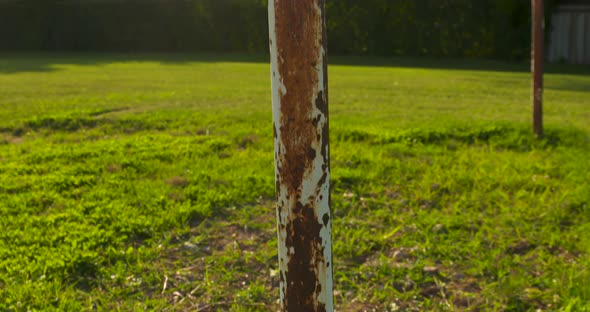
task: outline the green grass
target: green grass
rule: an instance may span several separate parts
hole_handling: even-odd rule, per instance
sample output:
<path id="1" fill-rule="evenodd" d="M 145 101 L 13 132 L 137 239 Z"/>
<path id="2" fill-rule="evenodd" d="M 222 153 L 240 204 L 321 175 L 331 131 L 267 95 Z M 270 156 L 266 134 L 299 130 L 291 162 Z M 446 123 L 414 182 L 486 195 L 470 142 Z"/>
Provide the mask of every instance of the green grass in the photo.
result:
<path id="1" fill-rule="evenodd" d="M 0 59 L 0 311 L 146 311 L 276 311 L 278 291 L 269 67 L 264 58 L 235 56 L 3 55 Z M 590 158 L 590 68 L 550 67 L 546 79 L 545 108 L 546 137 L 537 141 L 530 133 L 530 79 L 522 64 L 461 61 L 333 58 L 330 70 L 330 107 L 335 295 L 338 311 L 590 311 Z"/>

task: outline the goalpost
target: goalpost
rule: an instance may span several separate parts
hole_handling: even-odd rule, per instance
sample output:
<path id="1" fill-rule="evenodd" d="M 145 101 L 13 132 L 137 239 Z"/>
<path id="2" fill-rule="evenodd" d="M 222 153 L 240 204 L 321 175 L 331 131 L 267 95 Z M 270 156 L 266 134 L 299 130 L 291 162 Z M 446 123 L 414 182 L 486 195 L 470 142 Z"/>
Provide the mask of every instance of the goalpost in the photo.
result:
<path id="1" fill-rule="evenodd" d="M 277 216 L 278 248 L 281 311 L 333 311 L 332 247 L 331 236 L 329 146 L 328 125 L 327 42 L 326 29 L 325 0 L 268 0 L 274 143 L 275 151 L 276 210 Z M 544 0 L 532 0 L 532 73 L 533 131 L 538 137 L 542 136 L 542 105 L 544 49 Z"/>

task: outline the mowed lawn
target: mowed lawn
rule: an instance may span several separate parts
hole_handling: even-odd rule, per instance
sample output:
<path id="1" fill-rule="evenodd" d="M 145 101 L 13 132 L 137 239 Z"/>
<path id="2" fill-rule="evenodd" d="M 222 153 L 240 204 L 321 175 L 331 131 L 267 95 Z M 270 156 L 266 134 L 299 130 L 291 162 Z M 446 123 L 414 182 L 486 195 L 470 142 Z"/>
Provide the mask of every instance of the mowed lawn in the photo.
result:
<path id="1" fill-rule="evenodd" d="M 265 57 L 194 55 L 0 55 L 0 311 L 277 311 L 278 288 L 270 84 L 270 70 Z M 335 297 L 337 311 L 590 311 L 590 67 L 550 66 L 546 75 L 545 112 L 546 137 L 537 141 L 530 133 L 530 76 L 527 65 L 490 62 L 345 58 L 332 58 L 329 73 Z"/>

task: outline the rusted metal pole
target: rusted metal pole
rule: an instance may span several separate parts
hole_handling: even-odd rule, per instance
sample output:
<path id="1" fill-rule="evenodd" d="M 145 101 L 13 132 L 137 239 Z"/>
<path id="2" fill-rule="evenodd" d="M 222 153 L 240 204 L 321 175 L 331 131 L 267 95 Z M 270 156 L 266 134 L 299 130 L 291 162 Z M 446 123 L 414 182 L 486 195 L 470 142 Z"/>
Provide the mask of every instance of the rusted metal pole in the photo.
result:
<path id="1" fill-rule="evenodd" d="M 333 311 L 332 250 L 331 246 L 330 181 L 328 123 L 327 68 L 326 54 L 327 46 L 325 12 L 325 0 L 269 0 L 269 20 L 275 159 L 280 287 L 281 309 L 288 312 Z"/>
<path id="2" fill-rule="evenodd" d="M 532 88 L 533 116 L 533 128 L 534 134 L 538 137 L 543 136 L 543 115 L 542 111 L 543 93 L 544 49 L 544 0 L 532 0 L 532 6 L 532 65 L 531 63 L 533 79 Z"/>

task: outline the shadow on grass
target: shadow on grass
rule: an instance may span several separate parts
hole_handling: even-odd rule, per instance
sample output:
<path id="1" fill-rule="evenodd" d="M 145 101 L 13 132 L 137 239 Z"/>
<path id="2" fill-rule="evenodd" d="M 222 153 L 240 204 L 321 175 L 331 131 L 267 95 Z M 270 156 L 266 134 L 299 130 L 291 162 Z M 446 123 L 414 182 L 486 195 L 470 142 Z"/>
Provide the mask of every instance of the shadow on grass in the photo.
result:
<path id="1" fill-rule="evenodd" d="M 56 66 L 61 65 L 86 65 L 91 66 L 125 62 L 158 62 L 164 64 L 204 63 L 227 62 L 254 63 L 269 63 L 269 56 L 265 54 L 213 53 L 174 53 L 170 54 L 160 53 L 141 53 L 137 54 L 127 53 L 118 54 L 76 53 L 2 53 L 0 57 L 0 74 L 6 74 L 26 72 L 49 72 L 59 70 Z M 329 63 L 335 65 L 416 68 L 433 69 L 489 71 L 504 72 L 520 72 L 525 73 L 530 71 L 530 66 L 528 62 L 511 62 L 488 60 L 424 58 L 355 56 L 330 56 Z M 547 64 L 545 73 L 556 74 L 583 75 L 590 75 L 590 66 L 554 64 Z"/>
<path id="2" fill-rule="evenodd" d="M 26 52 L 24 53 L 0 53 L 0 74 L 11 74 L 27 72 L 49 72 L 61 70 L 57 66 L 63 65 L 99 66 L 114 63 L 143 62 L 155 62 L 165 64 L 213 63 L 224 62 L 249 63 L 269 63 L 269 56 L 262 54 L 249 54 L 221 53 L 213 54 L 209 53 L 177 54 L 153 53 L 141 53 L 137 54 L 129 53 L 109 53 L 105 54 L 87 53 L 34 53 Z"/>
<path id="3" fill-rule="evenodd" d="M 126 133 L 133 133 L 141 131 L 147 131 L 151 130 L 162 131 L 166 129 L 168 120 L 164 120 L 156 122 L 137 118 L 130 118 L 114 119 L 95 117 L 101 115 L 96 113 L 92 113 L 88 116 L 76 116 L 74 115 L 54 116 L 39 118 L 33 118 L 25 121 L 20 124 L 10 126 L 0 127 L 0 133 L 6 133 L 18 137 L 23 135 L 28 132 L 37 132 L 41 131 L 58 132 L 75 132 L 84 129 L 92 129 L 100 127 L 110 127 L 112 131 L 116 131 Z"/>
<path id="4" fill-rule="evenodd" d="M 429 69 L 458 70 L 486 71 L 503 72 L 511 72 L 530 73 L 530 61 L 515 62 L 492 60 L 464 59 L 442 58 L 398 57 L 374 57 L 352 56 L 337 56 L 330 58 L 330 63 L 337 65 L 347 65 L 364 66 L 387 67 L 416 68 Z M 590 65 L 547 64 L 545 65 L 545 73 L 549 74 L 590 75 Z"/>
<path id="5" fill-rule="evenodd" d="M 371 133 L 360 130 L 336 129 L 331 134 L 336 140 L 346 142 L 365 142 L 371 144 L 380 144 L 403 143 L 409 145 L 441 145 L 450 146 L 454 144 L 477 145 L 488 145 L 496 148 L 524 152 L 536 149 L 547 149 L 561 146 L 590 149 L 590 136 L 584 131 L 574 128 L 547 128 L 543 137 L 538 140 L 527 126 L 494 125 L 482 127 L 460 127 L 444 129 L 424 129 L 418 128 L 399 131 L 394 133 L 380 134 Z"/>
<path id="6" fill-rule="evenodd" d="M 417 145 L 443 145 L 448 147 L 455 145 L 488 145 L 496 148 L 524 152 L 536 149 L 547 149 L 562 146 L 586 149 L 590 150 L 590 135 L 585 131 L 571 127 L 567 128 L 563 127 L 558 128 L 546 127 L 543 138 L 536 138 L 529 127 L 524 125 L 500 124 L 493 124 L 481 126 L 461 126 L 431 129 L 425 128 L 416 128 L 406 129 L 385 133 L 376 133 L 360 129 L 334 128 L 330 131 L 332 139 L 338 142 L 353 142 L 380 145 L 395 143 L 402 143 L 410 146 Z M 21 136 L 28 132 L 74 132 L 85 129 L 107 128 L 111 131 L 126 133 L 134 133 L 140 131 L 167 131 L 170 124 L 170 120 L 148 120 L 137 117 L 123 118 L 103 118 L 103 113 L 111 111 L 107 109 L 80 116 L 76 115 L 55 116 L 40 118 L 35 117 L 18 124 L 0 128 L 0 132 L 16 136 Z"/>

